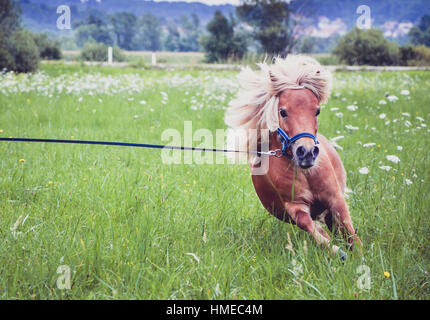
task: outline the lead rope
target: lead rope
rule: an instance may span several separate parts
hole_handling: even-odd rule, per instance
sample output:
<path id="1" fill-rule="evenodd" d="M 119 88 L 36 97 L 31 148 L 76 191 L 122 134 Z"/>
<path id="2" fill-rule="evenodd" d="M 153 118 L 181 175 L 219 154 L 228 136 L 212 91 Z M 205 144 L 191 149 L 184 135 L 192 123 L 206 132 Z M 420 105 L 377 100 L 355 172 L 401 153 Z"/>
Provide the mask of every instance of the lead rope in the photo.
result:
<path id="1" fill-rule="evenodd" d="M 244 153 L 262 155 L 274 156 L 278 157 L 282 156 L 280 149 L 267 151 L 268 152 L 258 151 L 229 150 L 227 149 L 203 148 L 165 145 L 147 144 L 130 143 L 120 142 L 98 141 L 80 140 L 72 140 L 50 139 L 19 138 L 0 138 L 0 141 L 19 142 L 34 142 L 55 143 L 78 144 L 105 145 L 121 146 L 136 147 L 148 148 L 167 149 L 184 150 L 199 151 L 222 152 L 227 153 Z"/>

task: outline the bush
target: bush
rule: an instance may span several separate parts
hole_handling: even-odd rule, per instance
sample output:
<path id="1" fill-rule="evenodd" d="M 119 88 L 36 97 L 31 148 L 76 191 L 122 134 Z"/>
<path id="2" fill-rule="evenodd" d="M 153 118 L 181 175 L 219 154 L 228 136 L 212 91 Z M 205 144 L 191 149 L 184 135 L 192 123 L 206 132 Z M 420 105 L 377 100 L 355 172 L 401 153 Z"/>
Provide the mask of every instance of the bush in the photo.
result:
<path id="1" fill-rule="evenodd" d="M 108 46 L 102 43 L 87 42 L 84 46 L 79 57 L 83 60 L 88 61 L 101 61 L 106 62 L 108 59 Z M 119 47 L 115 46 L 113 48 L 113 61 L 118 62 L 124 61 L 125 57 L 121 51 Z"/>
<path id="2" fill-rule="evenodd" d="M 427 47 L 423 45 L 417 46 L 419 47 L 414 48 L 415 53 L 415 57 L 414 59 L 409 61 L 408 65 L 423 66 L 430 66 L 430 48 Z"/>
<path id="3" fill-rule="evenodd" d="M 62 58 L 62 53 L 61 51 L 59 41 L 49 40 L 46 34 L 35 34 L 34 33 L 33 38 L 39 50 L 40 56 L 43 59 L 54 60 L 58 60 Z"/>
<path id="4" fill-rule="evenodd" d="M 401 47 L 400 48 L 400 64 L 404 66 L 407 66 L 409 63 L 409 61 L 415 60 L 417 56 L 415 49 L 413 46 L 403 46 Z"/>
<path id="5" fill-rule="evenodd" d="M 33 72 L 38 68 L 40 57 L 38 48 L 33 39 L 32 35 L 28 31 L 18 30 L 2 43 L 0 47 L 0 68 L 9 71 L 14 71 L 19 73 L 24 72 Z"/>
<path id="6" fill-rule="evenodd" d="M 350 65 L 398 65 L 400 62 L 400 51 L 398 45 L 391 43 L 386 39 L 384 37 L 381 31 L 374 29 L 362 30 L 355 28 L 340 39 L 333 53 L 338 56 L 341 61 Z"/>
<path id="7" fill-rule="evenodd" d="M 320 64 L 325 65 L 337 65 L 339 64 L 339 60 L 338 57 L 331 54 L 319 54 L 314 56 L 313 56 Z"/>

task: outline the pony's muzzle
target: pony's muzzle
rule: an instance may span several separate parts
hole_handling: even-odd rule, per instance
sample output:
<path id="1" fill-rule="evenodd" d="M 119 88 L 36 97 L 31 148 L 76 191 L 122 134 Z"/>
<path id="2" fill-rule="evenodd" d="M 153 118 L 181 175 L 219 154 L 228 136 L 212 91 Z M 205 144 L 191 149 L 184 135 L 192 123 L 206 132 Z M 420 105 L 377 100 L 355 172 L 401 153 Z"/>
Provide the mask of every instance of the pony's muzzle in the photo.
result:
<path id="1" fill-rule="evenodd" d="M 295 156 L 297 160 L 298 164 L 302 169 L 306 169 L 313 166 L 315 163 L 315 161 L 319 154 L 319 147 L 315 145 L 309 148 L 309 150 L 306 146 L 302 145 L 297 147 L 295 151 Z"/>

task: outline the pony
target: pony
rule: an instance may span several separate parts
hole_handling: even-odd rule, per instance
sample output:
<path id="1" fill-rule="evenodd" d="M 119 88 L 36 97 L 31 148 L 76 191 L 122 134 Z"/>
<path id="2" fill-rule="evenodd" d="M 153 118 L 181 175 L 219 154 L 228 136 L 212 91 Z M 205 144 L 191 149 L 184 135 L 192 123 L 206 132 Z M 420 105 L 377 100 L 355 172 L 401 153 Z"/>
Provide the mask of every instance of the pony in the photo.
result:
<path id="1" fill-rule="evenodd" d="M 311 235 L 317 243 L 345 261 L 347 253 L 337 246 L 330 243 L 331 239 L 323 227 L 324 222 L 331 232 L 341 232 L 347 239 L 351 250 L 357 243 L 361 254 L 361 243 L 353 226 L 348 206 L 345 200 L 346 174 L 343 164 L 338 154 L 327 138 L 317 132 L 319 114 L 321 110 L 321 105 L 326 103 L 330 95 L 332 87 L 332 75 L 313 58 L 300 55 L 289 55 L 285 58 L 275 58 L 271 64 L 263 63 L 258 64 L 260 70 L 254 71 L 248 67 L 242 69 L 238 77 L 241 86 L 236 98 L 231 101 L 225 115 L 225 122 L 233 131 L 254 129 L 258 134 L 248 135 L 240 142 L 239 148 L 246 148 L 250 154 L 248 157 L 254 188 L 264 208 L 278 219 L 294 224 Z M 270 150 L 274 150 L 271 155 L 260 155 L 268 158 L 268 171 L 264 174 L 256 174 L 259 165 L 255 155 L 264 142 L 268 143 Z M 269 131 L 267 137 L 262 134 L 263 130 Z"/>

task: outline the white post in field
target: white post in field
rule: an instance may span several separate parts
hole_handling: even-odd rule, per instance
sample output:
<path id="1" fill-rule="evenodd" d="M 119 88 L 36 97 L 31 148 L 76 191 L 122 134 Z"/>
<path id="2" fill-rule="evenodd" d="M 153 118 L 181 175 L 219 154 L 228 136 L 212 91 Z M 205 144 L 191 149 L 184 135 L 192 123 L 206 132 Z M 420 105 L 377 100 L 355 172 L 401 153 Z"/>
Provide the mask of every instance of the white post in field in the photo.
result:
<path id="1" fill-rule="evenodd" d="M 113 62 L 113 49 L 112 47 L 108 47 L 108 64 L 112 64 Z"/>
<path id="2" fill-rule="evenodd" d="M 152 66 L 156 66 L 157 63 L 156 59 L 156 55 L 153 51 L 152 56 Z"/>

